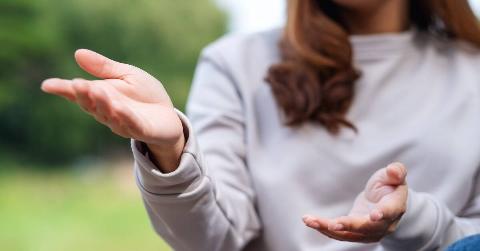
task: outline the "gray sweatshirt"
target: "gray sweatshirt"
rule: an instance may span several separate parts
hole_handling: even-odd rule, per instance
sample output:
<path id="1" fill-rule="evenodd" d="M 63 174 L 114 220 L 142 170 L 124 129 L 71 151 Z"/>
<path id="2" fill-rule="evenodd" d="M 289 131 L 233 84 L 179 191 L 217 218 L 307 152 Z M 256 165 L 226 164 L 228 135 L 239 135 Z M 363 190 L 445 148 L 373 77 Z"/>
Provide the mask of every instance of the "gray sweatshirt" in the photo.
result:
<path id="1" fill-rule="evenodd" d="M 291 128 L 284 125 L 281 111 L 264 79 L 268 67 L 279 60 L 277 45 L 281 31 L 274 30 L 250 35 L 234 35 L 223 38 L 204 49 L 199 60 L 187 108 L 188 117 L 178 112 L 189 135 L 178 170 L 164 175 L 151 162 L 142 142 L 132 141 L 137 180 L 151 221 L 156 231 L 176 250 L 222 251 L 257 250 L 266 251 L 345 250 L 439 250 L 455 240 L 480 232 L 480 52 L 465 43 L 441 40 L 429 35 L 413 31 L 403 33 L 351 37 L 354 50 L 354 64 L 364 73 L 356 85 L 355 98 L 347 118 L 358 127 L 358 134 L 344 128 L 339 136 L 333 136 L 316 123 L 306 123 L 298 128 Z M 347 214 L 357 194 L 362 191 L 369 177 L 377 170 L 394 161 L 403 162 L 409 170 L 408 178 L 409 192 L 407 211 L 401 220 L 398 229 L 379 243 L 369 244 L 341 242 L 330 239 L 305 226 L 300 217 L 306 213 L 326 217 L 334 217 Z"/>

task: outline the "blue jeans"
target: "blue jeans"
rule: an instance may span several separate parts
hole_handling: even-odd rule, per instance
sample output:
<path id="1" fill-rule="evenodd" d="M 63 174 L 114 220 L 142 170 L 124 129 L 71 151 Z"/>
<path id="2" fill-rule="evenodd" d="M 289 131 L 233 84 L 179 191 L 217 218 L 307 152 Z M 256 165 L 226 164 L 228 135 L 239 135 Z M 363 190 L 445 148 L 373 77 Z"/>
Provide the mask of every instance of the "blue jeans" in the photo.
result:
<path id="1" fill-rule="evenodd" d="M 458 241 L 454 243 L 450 246 L 448 248 L 446 251 L 480 251 L 480 235 L 474 235 Z"/>

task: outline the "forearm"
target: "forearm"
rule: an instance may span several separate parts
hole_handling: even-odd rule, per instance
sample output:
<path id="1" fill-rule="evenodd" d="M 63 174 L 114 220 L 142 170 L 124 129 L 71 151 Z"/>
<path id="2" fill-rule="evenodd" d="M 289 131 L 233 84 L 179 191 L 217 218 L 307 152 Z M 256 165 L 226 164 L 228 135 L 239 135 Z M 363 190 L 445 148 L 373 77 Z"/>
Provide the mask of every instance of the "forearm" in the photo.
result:
<path id="1" fill-rule="evenodd" d="M 240 251 L 248 242 L 251 239 L 258 234 L 259 223 L 254 209 L 244 196 L 237 194 L 230 194 L 221 196 L 225 201 L 218 201 L 212 189 L 214 185 L 211 183 L 210 178 L 202 177 L 187 188 L 185 193 L 166 195 L 158 195 L 147 191 L 139 184 L 148 214 L 151 222 L 156 232 L 175 250 L 201 250 L 224 251 Z M 242 221 L 248 221 L 247 228 L 242 227 L 246 225 L 237 221 L 235 215 L 227 214 L 228 210 L 220 206 L 223 204 L 235 205 L 238 214 L 241 215 Z M 177 189 L 171 187 L 172 191 Z"/>
<path id="2" fill-rule="evenodd" d="M 245 153 L 246 152 L 244 115 L 242 101 L 237 88 L 222 68 L 209 57 L 207 61 L 203 52 L 196 71 L 187 108 L 192 123 L 179 110 L 177 113 L 184 127 L 185 142 L 178 164 L 174 165 L 178 152 L 166 152 L 153 150 L 147 154 L 164 163 L 152 164 L 150 158 L 140 153 L 133 142 L 138 184 L 141 190 L 149 216 L 158 233 L 176 250 L 207 250 L 218 251 L 222 250 L 235 251 L 240 250 L 260 232 L 260 221 L 254 206 L 254 192 L 246 164 Z M 156 166 L 162 168 L 166 163 L 172 171 L 172 166 L 176 168 L 173 172 L 162 172 Z M 197 138 L 203 150 L 198 149 Z M 196 125 L 195 134 L 191 124 Z M 168 157 L 161 156 L 162 152 Z M 209 159 L 204 161 L 204 156 Z"/>
<path id="3" fill-rule="evenodd" d="M 384 248 L 391 251 L 402 250 L 435 250 L 444 248 L 453 242 L 457 240 L 472 234 L 480 233 L 480 218 L 461 218 L 453 214 L 447 206 L 437 200 L 433 197 L 424 193 L 420 193 L 410 190 L 407 210 L 400 223 L 397 231 L 383 239 L 381 242 Z"/>
<path id="4" fill-rule="evenodd" d="M 158 233 L 176 250 L 239 250 L 259 232 L 260 224 L 253 203 L 252 193 L 249 182 L 241 178 L 247 175 L 240 173 L 230 174 L 243 181 L 234 189 L 221 182 L 223 176 L 218 172 L 216 178 L 221 181 L 214 182 L 208 172 L 197 144 L 196 137 L 192 132 L 188 119 L 179 112 L 179 116 L 184 126 L 186 139 L 179 160 L 173 172 L 161 172 L 149 157 L 150 152 L 146 152 L 145 145 L 138 141 L 132 141 L 132 148 L 135 160 L 135 170 L 138 184 L 153 226 Z M 218 155 L 223 159 L 211 158 L 209 164 L 213 165 L 217 170 L 227 165 L 233 165 L 243 172 L 243 160 L 230 156 L 234 152 L 222 145 L 226 141 L 212 142 L 206 140 L 203 145 L 204 149 L 209 149 L 212 145 L 226 151 L 227 158 L 223 155 Z M 211 137 L 216 140 L 221 137 Z"/>
<path id="5" fill-rule="evenodd" d="M 169 173 L 160 173 L 146 156 L 141 155 L 139 151 L 134 151 L 135 157 L 135 168 L 137 180 L 150 219 L 157 233 L 163 237 L 175 250 L 219 250 L 238 251 L 251 239 L 258 234 L 259 222 L 252 201 L 243 193 L 219 186 L 214 183 L 200 163 L 202 163 L 201 157 L 188 151 L 193 147 L 187 142 L 186 151 L 182 155 L 177 169 Z M 220 197 L 218 193 L 224 194 Z"/>

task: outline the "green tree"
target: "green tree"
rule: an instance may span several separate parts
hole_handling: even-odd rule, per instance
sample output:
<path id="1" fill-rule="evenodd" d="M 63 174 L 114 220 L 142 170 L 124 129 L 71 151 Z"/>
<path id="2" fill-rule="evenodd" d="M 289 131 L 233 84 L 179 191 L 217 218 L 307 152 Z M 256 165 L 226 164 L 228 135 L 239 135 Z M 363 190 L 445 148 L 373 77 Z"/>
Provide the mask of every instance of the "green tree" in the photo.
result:
<path id="1" fill-rule="evenodd" d="M 169 0 L 138 0 L 134 1 L 120 0 L 78 0 L 74 1 L 54 0 L 2 0 L 0 4 L 0 83 L 0 158 L 8 156 L 23 160 L 53 163 L 69 161 L 83 155 L 127 149 L 127 142 L 111 134 L 109 130 L 98 124 L 74 105 L 64 100 L 41 93 L 39 88 L 41 80 L 54 76 L 69 78 L 78 77 L 91 78 L 80 70 L 73 61 L 73 52 L 78 48 L 88 48 L 99 52 L 119 61 L 131 63 L 147 71 L 162 81 L 177 107 L 183 108 L 200 48 L 225 32 L 225 17 L 210 0 L 173 1 Z"/>

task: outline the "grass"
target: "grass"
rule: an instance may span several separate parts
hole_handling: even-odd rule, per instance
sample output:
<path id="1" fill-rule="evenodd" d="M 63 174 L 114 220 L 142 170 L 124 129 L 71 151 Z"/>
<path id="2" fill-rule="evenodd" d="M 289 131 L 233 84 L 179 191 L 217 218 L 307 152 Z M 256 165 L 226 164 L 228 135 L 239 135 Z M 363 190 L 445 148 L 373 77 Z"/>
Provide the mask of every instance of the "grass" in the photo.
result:
<path id="1" fill-rule="evenodd" d="M 93 167 L 85 169 L 65 171 L 47 172 L 25 170 L 21 171 L 3 171 L 0 176 L 0 246 L 2 250 L 29 251 L 49 251 L 66 250 L 73 251 L 100 250 L 104 251 L 149 250 L 163 251 L 171 250 L 152 230 L 138 191 L 135 186 L 131 168 L 110 168 Z"/>

